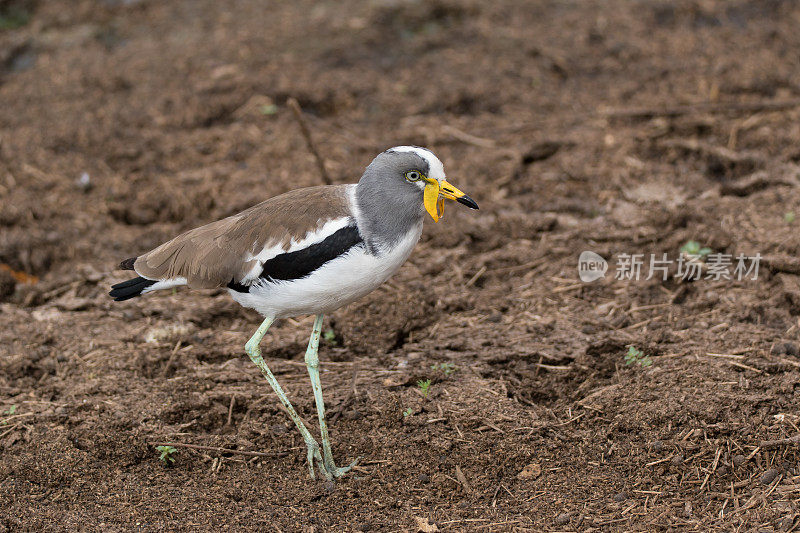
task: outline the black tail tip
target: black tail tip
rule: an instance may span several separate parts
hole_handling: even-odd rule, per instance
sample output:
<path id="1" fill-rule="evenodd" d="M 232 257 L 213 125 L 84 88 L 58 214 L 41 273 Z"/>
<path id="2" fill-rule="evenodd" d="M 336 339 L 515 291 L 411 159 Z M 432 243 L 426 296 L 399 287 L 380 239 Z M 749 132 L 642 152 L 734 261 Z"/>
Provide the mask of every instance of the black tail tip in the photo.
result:
<path id="1" fill-rule="evenodd" d="M 124 301 L 139 296 L 145 288 L 146 289 L 157 282 L 140 277 L 135 278 L 112 285 L 112 289 L 108 294 L 116 301 Z"/>

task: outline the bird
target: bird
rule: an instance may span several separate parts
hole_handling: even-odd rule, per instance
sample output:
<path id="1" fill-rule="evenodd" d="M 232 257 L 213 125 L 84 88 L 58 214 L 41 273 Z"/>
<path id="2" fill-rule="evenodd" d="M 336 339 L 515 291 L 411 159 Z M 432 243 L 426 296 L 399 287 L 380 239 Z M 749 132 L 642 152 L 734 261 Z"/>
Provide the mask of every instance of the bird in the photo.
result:
<path id="1" fill-rule="evenodd" d="M 430 149 L 416 146 L 396 146 L 376 155 L 356 184 L 337 184 L 299 188 L 271 198 L 234 215 L 188 231 L 143 254 L 123 260 L 118 268 L 134 271 L 137 277 L 112 285 L 109 295 L 119 302 L 156 291 L 183 286 L 191 288 L 226 288 L 234 301 L 263 315 L 263 321 L 243 349 L 260 370 L 305 440 L 310 478 L 315 479 L 315 466 L 328 481 L 345 475 L 360 459 L 345 467 L 337 467 L 332 455 L 319 372 L 318 347 L 324 316 L 374 290 L 393 275 L 407 259 L 421 236 L 425 212 L 437 223 L 444 213 L 444 200 L 453 200 L 475 210 L 479 204 L 447 181 L 442 162 Z M 322 447 L 310 433 L 261 355 L 260 344 L 271 324 L 281 318 L 316 315 L 305 358 L 317 409 Z"/>

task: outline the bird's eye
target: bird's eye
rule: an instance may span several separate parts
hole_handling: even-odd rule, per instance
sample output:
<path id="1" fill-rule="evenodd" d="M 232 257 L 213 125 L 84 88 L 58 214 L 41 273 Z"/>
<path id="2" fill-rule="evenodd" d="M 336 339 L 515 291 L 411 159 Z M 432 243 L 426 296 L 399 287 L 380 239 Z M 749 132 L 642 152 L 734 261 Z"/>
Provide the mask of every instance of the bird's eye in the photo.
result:
<path id="1" fill-rule="evenodd" d="M 416 171 L 410 171 L 405 174 L 405 176 L 406 180 L 410 182 L 415 182 L 419 180 L 422 176 L 420 172 Z"/>

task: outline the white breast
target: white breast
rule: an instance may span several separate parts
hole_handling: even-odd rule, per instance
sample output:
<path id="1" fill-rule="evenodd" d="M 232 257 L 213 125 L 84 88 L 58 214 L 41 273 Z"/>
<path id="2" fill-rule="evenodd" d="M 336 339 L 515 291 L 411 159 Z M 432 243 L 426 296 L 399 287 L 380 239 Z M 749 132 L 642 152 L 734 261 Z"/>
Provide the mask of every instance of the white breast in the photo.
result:
<path id="1" fill-rule="evenodd" d="M 264 316 L 279 318 L 313 314 L 326 314 L 371 292 L 394 274 L 409 256 L 421 234 L 422 222 L 413 228 L 395 246 L 376 255 L 368 253 L 365 246 L 361 245 L 353 248 L 346 254 L 330 261 L 304 278 L 285 281 L 273 281 L 261 280 L 251 286 L 249 294 L 228 290 L 232 297 L 241 305 L 255 309 Z"/>

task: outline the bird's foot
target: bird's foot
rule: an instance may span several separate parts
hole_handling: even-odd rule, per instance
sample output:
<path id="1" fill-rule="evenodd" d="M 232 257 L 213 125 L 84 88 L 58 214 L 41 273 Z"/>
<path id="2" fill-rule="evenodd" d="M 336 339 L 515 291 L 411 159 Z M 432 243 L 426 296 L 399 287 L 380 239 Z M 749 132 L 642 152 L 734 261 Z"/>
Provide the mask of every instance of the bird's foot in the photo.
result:
<path id="1" fill-rule="evenodd" d="M 315 469 L 315 462 L 328 480 L 332 479 L 331 475 L 325 469 L 319 445 L 315 440 L 306 440 L 307 449 L 307 453 L 309 472 L 311 478 L 316 480 Z"/>
<path id="2" fill-rule="evenodd" d="M 361 457 L 356 458 L 351 464 L 345 467 L 337 467 L 333 461 L 332 457 L 327 459 L 324 463 L 325 469 L 327 473 L 334 478 L 338 478 L 341 477 L 350 471 L 361 459 Z"/>
<path id="3" fill-rule="evenodd" d="M 309 472 L 312 479 L 316 479 L 315 470 L 315 464 L 327 481 L 329 481 L 340 478 L 351 470 L 362 459 L 359 457 L 346 467 L 337 467 L 331 457 L 326 457 L 325 460 L 320 452 L 320 445 L 314 440 L 306 441 Z"/>

